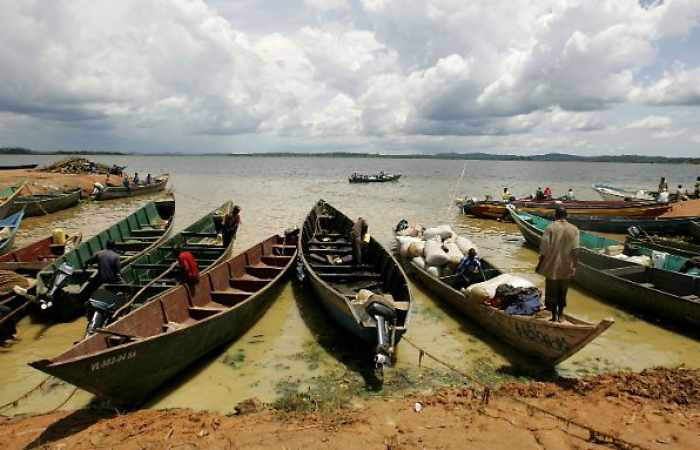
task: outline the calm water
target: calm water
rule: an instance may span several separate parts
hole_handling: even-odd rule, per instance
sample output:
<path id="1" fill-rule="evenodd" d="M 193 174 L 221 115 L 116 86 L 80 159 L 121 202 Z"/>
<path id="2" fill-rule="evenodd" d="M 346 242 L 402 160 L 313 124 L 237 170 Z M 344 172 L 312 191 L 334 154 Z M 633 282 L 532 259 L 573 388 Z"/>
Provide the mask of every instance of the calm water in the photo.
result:
<path id="1" fill-rule="evenodd" d="M 598 181 L 632 189 L 655 186 L 660 176 L 666 176 L 672 185 L 689 185 L 699 173 L 696 166 L 668 165 L 495 162 L 364 159 L 213 157 L 105 157 L 96 160 L 127 165 L 130 173 L 170 173 L 177 200 L 176 229 L 181 229 L 229 198 L 242 206 L 243 221 L 236 246 L 240 251 L 290 226 L 300 225 L 307 211 L 321 197 L 352 217 L 363 216 L 368 220 L 371 234 L 390 246 L 393 226 L 403 218 L 426 225 L 448 223 L 477 242 L 485 256 L 505 270 L 521 274 L 542 286 L 543 280 L 533 273 L 536 253 L 525 247 L 515 225 L 462 217 L 453 205 L 455 195 L 483 196 L 486 192 L 497 195 L 505 184 L 517 195 L 532 192 L 539 186 L 551 186 L 556 195 L 572 187 L 580 198 L 597 199 L 589 185 Z M 302 389 L 315 383 L 315 377 L 357 376 L 358 361 L 363 357 L 343 343 L 347 337 L 334 329 L 312 295 L 290 282 L 267 314 L 239 340 L 196 366 L 162 391 L 146 406 L 155 408 L 186 407 L 230 411 L 237 402 L 253 396 L 271 402 L 287 387 Z M 617 323 L 602 336 L 557 369 L 561 375 L 574 376 L 627 368 L 637 370 L 658 365 L 700 367 L 699 342 L 639 319 L 575 289 L 570 294 L 569 312 L 591 321 L 613 316 Z M 425 349 L 469 373 L 525 364 L 495 340 L 412 285 L 416 300 L 408 336 Z M 46 376 L 25 364 L 33 360 L 57 355 L 82 336 L 85 320 L 49 326 L 25 318 L 19 325 L 20 340 L 8 348 L 0 348 L 0 404 L 9 401 L 41 382 Z M 24 245 L 58 226 L 90 236 L 139 207 L 146 199 L 88 204 L 44 218 L 26 219 L 16 244 Z M 72 387 L 57 382 L 38 391 L 5 413 L 43 412 L 63 403 Z M 352 171 L 403 172 L 401 182 L 380 185 L 350 185 L 346 178 Z M 389 378 L 416 371 L 418 353 L 405 343 L 399 347 L 398 368 L 386 371 Z M 86 406 L 93 396 L 80 390 L 63 408 Z M 30 157 L 2 157 L 3 164 L 27 163 Z M 51 157 L 30 158 L 43 163 L 58 158 Z"/>

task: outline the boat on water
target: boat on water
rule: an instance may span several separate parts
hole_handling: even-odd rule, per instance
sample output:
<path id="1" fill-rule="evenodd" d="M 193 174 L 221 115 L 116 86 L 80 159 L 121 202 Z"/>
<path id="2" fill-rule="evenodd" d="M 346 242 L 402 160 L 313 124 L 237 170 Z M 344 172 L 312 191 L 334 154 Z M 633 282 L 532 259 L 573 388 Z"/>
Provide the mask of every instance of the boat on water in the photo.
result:
<path id="1" fill-rule="evenodd" d="M 626 234 L 631 226 L 635 226 L 644 231 L 650 234 L 663 235 L 686 235 L 692 233 L 693 223 L 697 224 L 700 220 L 700 217 L 658 217 L 650 218 L 638 217 L 602 216 L 568 215 L 567 220 L 582 230 L 609 233 Z"/>
<path id="2" fill-rule="evenodd" d="M 562 322 L 551 322 L 549 313 L 543 310 L 533 315 L 511 315 L 500 309 L 484 303 L 482 298 L 476 298 L 471 294 L 472 290 L 462 292 L 457 285 L 459 277 L 438 277 L 408 258 L 400 258 L 409 275 L 434 294 L 440 300 L 446 303 L 502 341 L 518 351 L 552 368 L 572 356 L 610 327 L 614 323 L 614 319 L 605 319 L 597 323 L 591 323 L 565 313 Z M 481 258 L 484 282 L 505 274 L 486 259 Z M 475 283 L 469 287 L 477 288 L 482 283 Z"/>
<path id="3" fill-rule="evenodd" d="M 101 397 L 106 397 L 119 404 L 134 404 L 141 401 L 194 362 L 240 336 L 260 318 L 279 293 L 279 288 L 296 260 L 296 246 L 298 234 L 297 230 L 281 236 L 273 236 L 215 267 L 209 273 L 201 274 L 193 292 L 183 285 L 159 295 L 147 304 L 97 332 L 57 357 L 31 362 L 31 366 Z"/>
<path id="4" fill-rule="evenodd" d="M 657 236 L 648 233 L 644 230 L 637 227 L 632 227 L 628 230 L 629 234 L 626 241 L 630 245 L 642 246 L 649 249 L 690 258 L 700 257 L 700 222 L 690 222 L 687 229 L 688 233 L 684 235 L 678 235 L 674 238 Z"/>
<path id="5" fill-rule="evenodd" d="M 163 174 L 153 178 L 151 184 L 144 184 L 132 185 L 128 188 L 124 186 L 109 186 L 105 187 L 94 195 L 92 198 L 99 201 L 123 198 L 132 197 L 142 195 L 150 194 L 162 191 L 166 188 L 169 178 L 169 174 Z"/>
<path id="6" fill-rule="evenodd" d="M 516 200 L 509 203 L 498 201 L 478 201 L 469 206 L 469 213 L 477 217 L 504 220 L 509 219 L 508 205 L 512 205 L 521 211 L 548 217 L 553 217 L 555 209 L 561 206 L 565 207 L 570 216 L 592 216 L 605 217 L 610 216 L 643 217 L 647 218 L 656 217 L 670 210 L 671 206 L 667 204 L 662 204 L 646 201 L 629 202 L 615 201 L 571 201 L 549 200 L 544 201 Z"/>
<path id="7" fill-rule="evenodd" d="M 639 190 L 635 192 L 617 188 L 606 184 L 593 184 L 592 189 L 598 193 L 603 200 L 612 201 L 623 201 L 644 200 L 651 201 L 655 200 L 659 193 L 643 190 Z"/>
<path id="8" fill-rule="evenodd" d="M 364 246 L 362 264 L 357 264 L 353 259 L 350 233 L 354 222 L 341 212 L 321 199 L 313 207 L 304 221 L 298 249 L 299 257 L 303 264 L 305 274 L 320 303 L 337 324 L 365 344 L 372 346 L 372 353 L 378 369 L 391 362 L 394 356 L 394 350 L 407 328 L 412 296 L 405 273 L 393 255 L 372 237 Z"/>
<path id="9" fill-rule="evenodd" d="M 26 164 L 22 165 L 0 165 L 0 170 L 27 170 L 36 168 L 39 164 Z"/>
<path id="10" fill-rule="evenodd" d="M 25 217 L 41 216 L 45 215 L 72 207 L 76 205 L 80 202 L 82 189 L 80 187 L 63 192 L 42 194 L 38 194 L 26 196 L 20 196 L 16 198 L 10 211 L 14 212 L 25 209 Z"/>
<path id="11" fill-rule="evenodd" d="M 619 242 L 581 231 L 575 280 L 579 286 L 629 310 L 647 312 L 651 317 L 663 319 L 697 330 L 700 325 L 700 277 L 678 272 L 680 268 L 687 259 L 672 255 L 666 255 L 662 268 L 648 267 L 627 259 L 621 259 L 601 253 L 612 245 L 619 247 Z M 540 217 L 511 209 L 510 212 L 527 243 L 535 248 L 539 248 L 541 237 L 551 221 Z M 648 256 L 652 251 L 640 246 L 635 250 Z"/>
<path id="12" fill-rule="evenodd" d="M 82 313 L 85 301 L 98 284 L 97 269 L 90 267 L 85 267 L 87 262 L 95 253 L 106 248 L 107 241 L 111 240 L 115 242 L 116 251 L 120 254 L 121 266 L 125 267 L 150 249 L 165 241 L 172 230 L 174 222 L 175 199 L 166 199 L 157 201 L 149 202 L 130 215 L 84 242 L 68 253 L 56 259 L 37 274 L 36 303 L 40 314 L 56 320 L 70 320 Z"/>
<path id="13" fill-rule="evenodd" d="M 120 308 L 114 312 L 114 317 L 122 316 L 146 303 L 149 299 L 180 284 L 177 265 L 178 251 L 189 251 L 196 260 L 200 273 L 205 273 L 232 255 L 234 239 L 225 248 L 218 236 L 218 220 L 234 206 L 230 200 L 223 204 L 159 245 L 150 248 L 121 270 L 121 283 L 103 284 L 101 288 L 119 297 Z"/>
<path id="14" fill-rule="evenodd" d="M 18 230 L 21 224 L 24 214 L 22 210 L 0 220 L 0 256 L 10 251 L 12 247 Z"/>
<path id="15" fill-rule="evenodd" d="M 398 181 L 402 175 L 400 174 L 395 174 L 380 172 L 376 174 L 367 174 L 353 173 L 348 179 L 350 183 L 368 183 L 387 182 Z"/>
<path id="16" fill-rule="evenodd" d="M 3 219 L 9 215 L 12 214 L 12 210 L 15 200 L 19 195 L 21 191 L 25 186 L 26 182 L 21 182 L 21 183 L 0 189 L 0 219 Z"/>
<path id="17" fill-rule="evenodd" d="M 22 275 L 34 277 L 43 268 L 51 262 L 79 244 L 82 238 L 81 233 L 67 238 L 61 243 L 56 243 L 53 236 L 45 238 L 13 251 L 0 256 L 0 270 L 10 270 Z M 6 339 L 15 334 L 14 325 L 26 314 L 28 303 L 26 298 L 8 290 L 4 295 L 0 292 L 0 340 Z M 5 330 L 13 330 L 10 332 L 2 332 Z"/>

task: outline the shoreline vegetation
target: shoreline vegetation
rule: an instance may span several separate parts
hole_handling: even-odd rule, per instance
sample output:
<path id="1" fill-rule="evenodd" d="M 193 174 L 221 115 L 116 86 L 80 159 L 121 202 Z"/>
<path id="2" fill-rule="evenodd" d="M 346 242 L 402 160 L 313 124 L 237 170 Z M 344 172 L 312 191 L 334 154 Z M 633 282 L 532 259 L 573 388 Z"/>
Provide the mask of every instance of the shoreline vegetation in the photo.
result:
<path id="1" fill-rule="evenodd" d="M 149 153 L 106 151 L 35 150 L 18 147 L 0 147 L 0 155 L 106 155 L 129 156 L 219 156 L 242 157 L 307 157 L 330 158 L 365 158 L 388 159 L 424 159 L 447 160 L 498 161 L 564 162 L 622 163 L 673 164 L 700 164 L 700 158 L 688 157 L 647 156 L 634 154 L 585 156 L 567 154 L 563 153 L 552 153 L 533 155 L 494 154 L 479 152 L 461 153 L 455 152 L 428 154 L 390 154 L 351 152 L 275 152 L 253 153 L 179 153 L 175 152 Z"/>

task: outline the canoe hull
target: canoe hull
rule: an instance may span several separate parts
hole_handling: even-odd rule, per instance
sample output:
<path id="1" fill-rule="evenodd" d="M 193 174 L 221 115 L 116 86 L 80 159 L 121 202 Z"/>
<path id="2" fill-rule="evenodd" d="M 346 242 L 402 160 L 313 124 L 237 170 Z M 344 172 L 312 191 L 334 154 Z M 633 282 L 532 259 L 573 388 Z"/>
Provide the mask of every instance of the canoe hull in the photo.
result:
<path id="1" fill-rule="evenodd" d="M 107 327 L 108 331 L 146 337 L 114 347 L 106 346 L 104 334 L 94 335 L 53 360 L 43 360 L 30 363 L 33 367 L 64 380 L 99 396 L 111 399 L 117 404 L 130 405 L 138 404 L 198 359 L 213 352 L 244 334 L 264 313 L 278 295 L 297 256 L 293 251 L 274 269 L 275 275 L 266 281 L 265 285 L 247 298 L 234 300 L 228 307 L 212 300 L 223 301 L 214 294 L 236 296 L 241 294 L 220 294 L 231 277 L 236 278 L 253 264 L 274 253 L 272 244 L 282 241 L 282 237 L 274 236 L 243 253 L 215 267 L 211 274 L 202 274 L 196 288 L 192 292 L 183 286 L 158 296 L 142 308 L 133 312 Z M 180 328 L 160 330 L 159 326 L 182 323 Z M 198 318 L 194 316 L 195 312 L 208 314 Z M 260 269 L 269 271 L 271 267 L 263 265 Z"/>
<path id="2" fill-rule="evenodd" d="M 100 201 L 132 197 L 142 195 L 150 194 L 162 191 L 166 188 L 169 179 L 166 175 L 164 179 L 159 179 L 148 185 L 141 185 L 132 187 L 129 189 L 121 186 L 115 187 L 107 187 L 102 191 L 95 195 L 93 199 Z"/>
<path id="3" fill-rule="evenodd" d="M 15 201 L 13 207 L 13 213 L 24 208 L 26 217 L 41 216 L 69 208 L 78 204 L 81 198 L 81 188 L 77 188 L 73 190 L 59 195 L 51 196 L 18 197 Z"/>
<path id="4" fill-rule="evenodd" d="M 6 239 L 0 240 L 0 255 L 3 255 L 11 250 L 17 233 L 20 227 L 21 223 L 23 219 L 23 212 L 21 211 L 12 215 L 11 215 L 0 221 L 0 228 L 9 227 L 11 228 L 9 236 Z"/>
<path id="5" fill-rule="evenodd" d="M 566 220 L 583 230 L 609 233 L 626 234 L 629 227 L 636 226 L 641 229 L 650 234 L 669 235 L 678 235 L 689 234 L 692 222 L 698 218 L 694 217 L 662 218 L 639 218 L 617 217 L 600 217 L 579 215 L 581 216 L 568 216 Z"/>
<path id="6" fill-rule="evenodd" d="M 410 274 L 437 297 L 515 349 L 549 366 L 554 366 L 566 360 L 606 330 L 615 322 L 608 318 L 597 324 L 585 324 L 573 318 L 568 318 L 580 324 L 575 326 L 567 324 L 553 323 L 545 320 L 527 316 L 514 316 L 470 299 L 447 284 L 434 278 L 430 273 L 410 262 L 403 261 L 405 266 Z"/>
<path id="7" fill-rule="evenodd" d="M 623 203 L 621 202 L 599 202 L 602 204 L 586 206 L 582 201 L 575 204 L 565 202 L 560 205 L 565 207 L 569 216 L 578 216 L 611 217 L 620 216 L 646 218 L 658 217 L 671 208 L 667 205 L 652 204 L 642 205 L 628 205 L 624 204 L 614 205 L 609 203 Z M 493 219 L 509 219 L 509 214 L 505 203 L 499 202 L 477 202 L 470 207 L 470 214 L 479 217 Z M 549 204 L 517 201 L 512 203 L 520 211 L 545 217 L 552 217 L 555 209 L 559 205 L 553 202 Z"/>
<path id="8" fill-rule="evenodd" d="M 3 190 L 3 195 L 0 195 L 5 198 L 0 205 L 0 220 L 3 219 L 12 214 L 12 211 L 16 198 L 18 198 L 20 193 L 24 187 L 26 183 L 23 182 L 18 185 L 12 186 L 7 188 Z"/>

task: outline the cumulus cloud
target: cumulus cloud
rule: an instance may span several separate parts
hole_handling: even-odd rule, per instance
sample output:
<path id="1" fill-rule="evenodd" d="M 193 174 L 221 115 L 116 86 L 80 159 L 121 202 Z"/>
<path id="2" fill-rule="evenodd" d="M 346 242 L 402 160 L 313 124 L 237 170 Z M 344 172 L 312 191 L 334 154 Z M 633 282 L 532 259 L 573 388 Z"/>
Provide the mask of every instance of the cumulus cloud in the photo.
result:
<path id="1" fill-rule="evenodd" d="M 0 126 L 4 130 L 17 123 L 12 136 L 36 137 L 36 123 L 73 133 L 92 129 L 95 144 L 138 130 L 145 143 L 159 135 L 205 138 L 224 150 L 240 134 L 290 139 L 311 145 L 324 139 L 375 145 L 405 145 L 409 137 L 426 149 L 459 145 L 542 146 L 559 145 L 589 150 L 594 144 L 582 135 L 615 127 L 653 130 L 656 138 L 671 138 L 700 129 L 685 124 L 673 131 L 671 117 L 658 112 L 625 125 L 629 118 L 614 124 L 616 107 L 645 104 L 658 109 L 669 105 L 700 106 L 700 71 L 681 59 L 669 67 L 658 67 L 661 49 L 698 31 L 700 0 L 641 2 L 637 0 L 577 0 L 460 2 L 452 0 L 288 0 L 247 0 L 237 5 L 216 1 L 212 5 L 199 0 L 98 2 L 85 0 L 42 2 L 24 0 L 4 3 L 0 24 L 2 82 L 0 86 Z"/>

